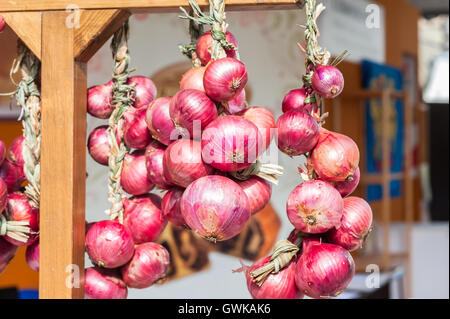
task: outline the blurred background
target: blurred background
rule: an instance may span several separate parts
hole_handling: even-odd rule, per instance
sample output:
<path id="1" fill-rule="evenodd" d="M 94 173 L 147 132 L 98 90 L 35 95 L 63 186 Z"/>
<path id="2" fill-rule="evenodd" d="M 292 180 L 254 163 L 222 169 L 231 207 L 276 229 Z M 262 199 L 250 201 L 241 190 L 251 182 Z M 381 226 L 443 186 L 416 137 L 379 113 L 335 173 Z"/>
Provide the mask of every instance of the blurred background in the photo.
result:
<path id="1" fill-rule="evenodd" d="M 325 126 L 352 137 L 361 150 L 361 182 L 355 194 L 368 200 L 374 212 L 375 226 L 364 248 L 354 255 L 358 272 L 348 290 L 338 298 L 449 298 L 449 280 L 449 148 L 449 29 L 448 2 L 443 0 L 323 0 L 327 9 L 319 20 L 320 44 L 336 56 L 346 48 L 352 54 L 339 66 L 345 77 L 345 89 L 338 99 L 327 103 L 326 109 L 330 114 Z M 278 151 L 278 162 L 286 169 L 278 186 L 273 187 L 271 203 L 261 212 L 254 216 L 246 230 L 239 236 L 214 247 L 185 231 L 167 227 L 160 240 L 170 251 L 173 260 L 166 283 L 141 290 L 129 289 L 129 298 L 249 298 L 243 274 L 231 272 L 240 267 L 240 258 L 246 265 L 269 253 L 274 242 L 287 237 L 292 229 L 285 212 L 285 204 L 290 191 L 302 181 L 297 169 L 303 159 L 290 158 Z M 304 72 L 304 59 L 297 47 L 297 42 L 303 41 L 304 10 L 228 12 L 229 29 L 238 39 L 241 57 L 250 72 L 247 93 L 249 105 L 270 108 L 277 119 L 281 114 L 281 101 L 288 91 L 301 86 L 301 77 Z M 176 93 L 182 74 L 192 66 L 179 52 L 178 45 L 189 42 L 188 23 L 178 18 L 178 13 L 134 15 L 131 19 L 131 36 L 129 45 L 135 74 L 150 76 L 157 85 L 159 97 Z M 28 298 L 37 297 L 38 274 L 29 269 L 25 261 L 25 250 L 21 247 L 16 256 L 0 277 L 0 290 Z M 88 178 L 87 182 L 86 217 L 89 222 L 107 218 L 104 212 L 109 206 L 107 199 L 107 168 L 97 164 L 87 155 Z M 8 73 L 16 54 L 16 36 L 8 27 L 0 36 L 0 92 L 14 91 Z M 0 136 L 8 144 L 22 131 L 18 120 L 19 110 L 8 98 L 0 96 Z M 112 61 L 108 42 L 88 63 L 88 85 L 104 84 L 111 78 Z M 404 98 L 383 100 L 381 94 L 387 90 L 402 92 Z M 88 133 L 103 122 L 88 116 Z M 379 285 L 370 285 L 374 271 L 380 275 Z M 383 109 L 389 111 L 389 124 L 381 121 Z M 390 170 L 382 169 L 382 161 L 387 158 L 390 163 Z M 383 139 L 389 139 L 389 148 L 383 147 Z"/>

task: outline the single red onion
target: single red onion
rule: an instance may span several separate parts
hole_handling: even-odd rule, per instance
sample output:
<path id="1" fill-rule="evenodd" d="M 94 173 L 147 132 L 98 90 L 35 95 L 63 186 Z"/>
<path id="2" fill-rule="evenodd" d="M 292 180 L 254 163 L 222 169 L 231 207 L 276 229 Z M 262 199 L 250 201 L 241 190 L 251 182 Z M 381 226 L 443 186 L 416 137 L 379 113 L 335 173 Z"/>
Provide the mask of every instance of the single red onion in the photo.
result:
<path id="1" fill-rule="evenodd" d="M 199 178 L 188 186 L 184 192 L 181 199 L 181 211 L 187 225 L 197 234 L 213 242 L 227 240 L 239 234 L 245 227 L 251 215 L 250 208 L 250 204 L 246 194 L 240 186 L 229 178 L 217 175 L 212 175 Z"/>
<path id="2" fill-rule="evenodd" d="M 108 125 L 99 126 L 92 131 L 89 136 L 87 145 L 89 153 L 94 160 L 99 164 L 107 166 L 108 164 L 108 160 L 110 152 L 110 147 L 107 129 L 108 129 Z"/>
<path id="3" fill-rule="evenodd" d="M 134 243 L 132 235 L 127 226 L 121 224 L 117 221 L 108 220 L 104 220 L 98 222 L 91 226 L 86 236 L 86 250 L 92 262 L 97 265 L 106 268 L 117 268 L 127 263 L 132 257 L 134 253 Z"/>
<path id="4" fill-rule="evenodd" d="M 311 113 L 313 106 L 312 104 L 304 102 L 307 95 L 306 91 L 303 87 L 298 89 L 294 89 L 288 92 L 285 96 L 282 103 L 282 109 L 283 113 L 294 110 L 303 111 L 308 112 L 306 113 Z"/>
<path id="5" fill-rule="evenodd" d="M 194 89 L 199 90 L 204 92 L 203 79 L 203 78 L 206 68 L 201 66 L 202 67 L 196 67 L 189 70 L 183 75 L 181 80 L 180 83 L 180 90 L 190 89 Z"/>
<path id="6" fill-rule="evenodd" d="M 158 142 L 154 140 L 146 149 L 145 153 L 146 159 L 146 165 L 148 173 L 149 180 L 158 187 L 162 189 L 167 190 L 171 188 L 171 184 L 166 178 L 164 173 L 163 160 L 165 152 L 166 147 Z"/>
<path id="7" fill-rule="evenodd" d="M 5 159 L 3 163 L 0 167 L 0 177 L 5 183 L 7 187 L 8 193 L 11 193 L 20 190 L 22 184 L 26 179 L 23 171 L 23 167 L 15 164 L 8 159 Z"/>
<path id="8" fill-rule="evenodd" d="M 4 19 L 2 19 L 4 18 L 0 16 L 0 32 L 2 32 L 6 26 L 6 23 Z"/>
<path id="9" fill-rule="evenodd" d="M 334 98 L 338 96 L 342 91 L 344 87 L 344 78 L 342 74 L 336 66 L 327 65 L 321 66 L 314 71 L 311 81 L 313 89 L 320 95 L 325 98 Z"/>
<path id="10" fill-rule="evenodd" d="M 203 65 L 207 65 L 211 59 L 211 53 L 213 49 L 214 41 L 212 36 L 211 31 L 207 31 L 197 40 L 196 49 L 197 56 Z M 233 34 L 226 30 L 225 37 L 226 41 L 232 44 L 237 48 L 238 44 Z M 234 49 L 226 50 L 225 51 L 228 57 L 234 58 L 236 57 L 236 53 Z"/>
<path id="11" fill-rule="evenodd" d="M 128 287 L 140 289 L 147 288 L 154 284 L 158 280 L 165 276 L 170 263 L 170 256 L 167 250 L 162 245 L 152 242 L 148 242 L 136 246 L 135 253 L 132 259 L 124 266 L 121 269 L 122 276 L 124 281 Z"/>
<path id="12" fill-rule="evenodd" d="M 23 136 L 17 136 L 12 142 L 8 150 L 8 159 L 15 164 L 19 166 L 23 167 L 24 163 L 24 161 L 22 153 L 24 138 Z"/>
<path id="13" fill-rule="evenodd" d="M 357 187 L 359 183 L 360 177 L 360 171 L 358 166 L 355 171 L 353 175 L 346 180 L 341 182 L 335 182 L 333 186 L 337 189 L 343 198 L 351 194 Z"/>
<path id="14" fill-rule="evenodd" d="M 124 118 L 123 137 L 125 144 L 131 148 L 139 149 L 143 149 L 149 144 L 152 139 L 151 134 L 147 126 L 146 119 L 146 109 L 144 108 L 140 109 L 130 108 L 123 114 Z"/>
<path id="15" fill-rule="evenodd" d="M 153 137 L 163 144 L 168 145 L 176 139 L 178 135 L 174 124 L 170 116 L 170 104 L 172 97 L 161 97 L 153 101 L 149 106 L 147 110 L 146 117 L 146 122 L 149 129 Z M 174 138 L 171 139 L 172 134 Z"/>
<path id="16" fill-rule="evenodd" d="M 169 110 L 170 116 L 176 126 L 186 129 L 189 134 L 189 138 L 199 138 L 203 129 L 212 121 L 218 117 L 217 109 L 213 101 L 202 91 L 192 89 L 180 90 L 172 99 Z M 200 132 L 194 131 L 195 130 L 201 130 Z"/>
<path id="17" fill-rule="evenodd" d="M 295 273 L 295 281 L 298 289 L 308 296 L 314 298 L 320 299 L 334 297 L 338 295 L 345 290 L 355 274 L 355 267 L 353 259 L 350 253 L 343 248 L 337 245 L 325 243 L 315 243 L 307 246 L 307 250 L 304 250 L 297 262 Z"/>
<path id="18" fill-rule="evenodd" d="M 247 107 L 246 96 L 245 90 L 243 90 L 232 99 L 227 102 L 227 112 L 230 114 L 234 114 L 242 111 Z"/>
<path id="19" fill-rule="evenodd" d="M 180 204 L 182 195 L 183 195 L 184 189 L 178 187 L 174 187 L 168 191 L 164 196 L 161 203 L 161 207 L 164 217 L 175 226 L 182 227 L 186 225 L 184 218 L 181 212 Z"/>
<path id="20" fill-rule="evenodd" d="M 242 188 L 249 199 L 250 209 L 252 215 L 260 211 L 267 205 L 270 200 L 272 192 L 272 188 L 271 184 L 267 181 L 259 177 L 255 176 L 251 176 L 248 180 L 240 181 L 236 181 Z"/>
<path id="21" fill-rule="evenodd" d="M 270 144 L 273 137 L 276 125 L 275 124 L 275 120 L 273 115 L 271 111 L 265 108 L 261 107 L 250 107 L 241 112 L 236 114 L 250 121 L 257 126 L 260 133 L 263 138 L 264 144 L 263 148 L 264 150 L 268 148 Z"/>
<path id="22" fill-rule="evenodd" d="M 7 241 L 1 236 L 0 237 L 0 275 L 1 275 L 15 255 L 17 251 L 18 247 L 18 246 L 14 245 Z"/>
<path id="23" fill-rule="evenodd" d="M 362 198 L 350 196 L 352 197 L 344 198 L 344 208 L 341 226 L 337 229 L 333 229 L 328 232 L 328 238 L 331 243 L 338 245 L 350 251 L 354 251 L 361 247 L 371 228 L 373 216 L 370 205 Z"/>
<path id="24" fill-rule="evenodd" d="M 131 233 L 136 244 L 153 241 L 157 239 L 167 225 L 167 221 L 164 217 L 161 210 L 161 198 L 154 194 L 148 194 L 129 198 L 123 198 L 124 210 L 124 225 L 127 226 Z"/>
<path id="25" fill-rule="evenodd" d="M 128 79 L 127 82 L 128 85 L 135 83 L 135 93 L 136 93 L 135 97 L 134 108 L 138 109 L 145 108 L 153 101 L 157 94 L 157 89 L 155 85 L 152 80 L 146 77 L 142 76 L 133 76 Z"/>
<path id="26" fill-rule="evenodd" d="M 8 191 L 7 190 L 7 186 L 5 182 L 4 182 L 2 178 L 0 178 L 0 215 L 6 207 L 7 199 L 7 195 Z"/>
<path id="27" fill-rule="evenodd" d="M 290 194 L 287 203 L 287 214 L 290 221 L 295 228 L 305 233 L 322 233 L 334 228 L 339 228 L 341 221 L 343 210 L 343 202 L 342 198 L 337 190 L 329 184 L 323 181 L 317 180 L 311 180 L 304 182 L 296 187 Z"/>
<path id="28" fill-rule="evenodd" d="M 202 146 L 202 155 L 205 162 L 222 171 L 238 171 L 246 168 L 252 165 L 264 150 L 261 146 L 264 142 L 257 126 L 250 121 L 241 117 L 230 115 L 221 117 L 210 123 L 203 133 L 201 142 Z"/>
<path id="29" fill-rule="evenodd" d="M 128 193 L 132 195 L 141 195 L 145 194 L 149 192 L 154 188 L 154 184 L 150 180 L 146 165 L 146 158 L 144 150 L 136 150 L 132 152 L 127 154 L 126 153 L 123 163 L 120 182 L 123 189 Z"/>
<path id="30" fill-rule="evenodd" d="M 113 82 L 111 81 L 106 84 L 94 86 L 88 89 L 87 98 L 87 112 L 91 115 L 97 118 L 104 119 L 108 119 L 112 113 L 114 109 L 113 102 Z"/>
<path id="31" fill-rule="evenodd" d="M 11 221 L 27 221 L 31 231 L 32 232 L 26 235 L 30 236 L 26 242 L 22 242 L 13 238 L 9 237 L 8 234 L 4 235 L 4 239 L 17 246 L 23 246 L 32 244 L 36 239 L 38 235 L 39 227 L 39 210 L 34 208 L 31 206 L 27 197 L 24 193 L 18 192 L 9 193 L 7 197 L 7 208 L 4 213 L 6 220 Z"/>
<path id="32" fill-rule="evenodd" d="M 308 113 L 301 111 L 297 111 L 288 111 L 279 117 L 276 124 L 278 147 L 282 152 L 290 156 L 296 156 L 304 154 L 312 150 L 319 140 L 319 126 L 315 119 Z"/>
<path id="33" fill-rule="evenodd" d="M 311 154 L 311 162 L 315 171 L 320 178 L 332 182 L 336 182 L 348 180 L 352 178 L 359 163 L 360 154 L 357 145 L 350 137 L 334 132 L 329 131 L 323 128 L 320 128 L 319 133 L 319 139 Z"/>
<path id="34" fill-rule="evenodd" d="M 38 272 L 39 270 L 39 240 L 37 239 L 31 245 L 27 246 L 26 253 L 26 261 L 29 267 L 33 270 Z"/>
<path id="35" fill-rule="evenodd" d="M 202 147 L 200 142 L 193 140 L 181 139 L 168 146 L 164 154 L 163 161 L 163 170 L 166 180 L 172 184 L 177 185 L 182 187 L 186 187 L 198 178 L 208 175 L 214 174 L 215 170 L 212 166 L 204 163 L 202 159 Z"/>
<path id="36" fill-rule="evenodd" d="M 6 146 L 4 142 L 0 139 L 0 166 L 1 166 L 6 156 Z"/>
<path id="37" fill-rule="evenodd" d="M 221 58 L 223 59 L 216 60 L 207 65 L 204 76 L 203 83 L 207 95 L 216 102 L 226 102 L 231 100 L 234 98 L 245 88 L 248 78 L 247 70 L 245 64 L 234 58 Z"/>
<path id="38" fill-rule="evenodd" d="M 85 299 L 126 299 L 128 294 L 128 290 L 126 285 L 121 278 L 118 269 L 107 269 L 96 267 L 86 268 L 85 275 Z"/>

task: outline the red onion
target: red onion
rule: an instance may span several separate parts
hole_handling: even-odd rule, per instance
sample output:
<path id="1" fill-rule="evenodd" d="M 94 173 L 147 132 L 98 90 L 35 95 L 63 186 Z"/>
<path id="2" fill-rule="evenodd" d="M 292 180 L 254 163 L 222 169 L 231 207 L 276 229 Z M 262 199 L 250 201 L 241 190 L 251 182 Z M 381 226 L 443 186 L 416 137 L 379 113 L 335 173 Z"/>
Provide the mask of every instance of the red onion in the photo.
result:
<path id="1" fill-rule="evenodd" d="M 107 220 L 103 220 L 91 226 L 86 236 L 86 250 L 92 262 L 97 265 L 106 268 L 114 268 L 119 267 L 127 263 L 132 257 L 134 253 L 134 243 L 132 235 L 127 226 L 121 224 L 117 221 Z"/>
<path id="2" fill-rule="evenodd" d="M 355 171 L 359 164 L 359 159 L 360 157 L 358 148 L 355 142 L 347 136 L 334 132 L 329 131 L 323 128 L 320 128 L 319 133 L 319 140 L 311 155 L 311 161 L 315 171 L 320 178 L 329 181 L 344 181 L 352 178 Z"/>
<path id="3" fill-rule="evenodd" d="M 319 127 L 316 121 L 310 114 L 302 111 L 297 111 L 288 111 L 279 117 L 276 124 L 278 147 L 282 152 L 290 156 L 297 156 L 311 151 L 317 143 L 319 138 Z"/>
<path id="4" fill-rule="evenodd" d="M 146 108 L 140 109 L 129 108 L 124 114 L 124 119 L 123 136 L 125 144 L 131 148 L 139 149 L 143 149 L 149 144 L 152 139 L 151 134 L 147 126 L 146 121 Z"/>
<path id="5" fill-rule="evenodd" d="M 126 299 L 128 294 L 128 290 L 126 285 L 120 277 L 120 272 L 116 269 L 107 269 L 96 267 L 86 268 L 85 275 L 85 299 Z"/>
<path id="6" fill-rule="evenodd" d="M 136 197 L 128 198 L 123 198 L 124 210 L 124 225 L 127 226 L 131 233 L 136 244 L 153 241 L 157 239 L 167 225 L 167 221 L 164 217 L 161 210 L 161 198 L 153 193 Z"/>
<path id="7" fill-rule="evenodd" d="M 338 96 L 342 91 L 344 87 L 344 78 L 342 74 L 339 69 L 333 66 L 328 65 L 318 67 L 313 74 L 311 81 L 313 89 L 321 96 L 327 98 L 334 98 Z"/>
<path id="8" fill-rule="evenodd" d="M 264 149 L 260 146 L 264 143 L 262 137 L 257 126 L 248 120 L 237 116 L 230 115 L 221 117 L 210 123 L 203 133 L 201 142 L 202 146 L 202 155 L 205 162 L 222 171 L 238 171 L 247 168 L 253 164 Z"/>
<path id="9" fill-rule="evenodd" d="M 0 164 L 1 166 L 5 158 L 6 154 L 6 146 L 4 142 L 0 139 Z"/>
<path id="10" fill-rule="evenodd" d="M 97 118 L 104 119 L 108 119 L 112 113 L 114 109 L 113 102 L 113 82 L 111 81 L 106 84 L 94 86 L 88 89 L 87 98 L 87 112 L 91 115 Z"/>
<path id="11" fill-rule="evenodd" d="M 0 275 L 1 275 L 15 255 L 17 251 L 18 247 L 18 246 L 12 244 L 5 240 L 0 235 Z"/>
<path id="12" fill-rule="evenodd" d="M 242 91 L 246 85 L 248 78 L 246 66 L 238 60 L 233 58 L 223 58 L 212 62 L 206 67 L 203 82 L 206 94 L 215 101 L 220 102 L 226 102 L 231 100 L 237 96 Z"/>
<path id="13" fill-rule="evenodd" d="M 8 193 L 11 193 L 20 190 L 22 184 L 26 179 L 23 171 L 23 167 L 15 164 L 8 159 L 5 159 L 3 163 L 0 167 L 0 177 L 5 183 L 7 187 Z"/>
<path id="14" fill-rule="evenodd" d="M 158 187 L 165 190 L 170 189 L 171 185 L 166 178 L 164 173 L 163 160 L 165 152 L 165 146 L 156 141 L 152 142 L 146 149 L 145 153 L 146 159 L 146 165 L 148 173 L 149 180 Z"/>
<path id="15" fill-rule="evenodd" d="M 19 166 L 23 167 L 24 163 L 22 152 L 22 146 L 24 141 L 24 137 L 22 136 L 17 136 L 12 142 L 8 150 L 8 159 L 15 164 Z"/>
<path id="16" fill-rule="evenodd" d="M 299 230 L 294 228 L 291 232 L 287 239 L 287 240 L 296 245 L 304 250 L 306 249 L 308 245 L 315 244 L 319 244 L 323 242 L 324 242 L 323 234 L 305 234 L 300 231 Z"/>
<path id="17" fill-rule="evenodd" d="M 338 190 L 342 197 L 345 197 L 351 194 L 357 187 L 359 183 L 360 177 L 360 171 L 358 166 L 355 171 L 353 175 L 345 181 L 339 182 L 334 183 L 334 187 Z"/>
<path id="18" fill-rule="evenodd" d="M 120 180 L 122 188 L 128 193 L 132 195 L 140 195 L 145 194 L 149 192 L 154 188 L 154 184 L 150 182 L 149 174 L 147 170 L 146 163 L 145 150 L 136 150 L 131 153 L 125 155 L 121 175 L 121 180 Z"/>
<path id="19" fill-rule="evenodd" d="M 211 31 L 206 31 L 203 35 L 199 37 L 196 47 L 196 52 L 198 57 L 203 65 L 207 65 L 211 59 L 211 53 L 213 49 L 214 41 L 211 34 Z M 237 49 L 237 42 L 233 34 L 228 31 L 226 31 L 225 37 L 227 42 L 232 43 Z M 236 53 L 234 49 L 230 49 L 225 51 L 228 57 L 236 58 Z"/>
<path id="20" fill-rule="evenodd" d="M 187 130 L 190 138 L 199 138 L 201 133 L 202 132 L 194 132 L 194 129 L 202 130 L 212 121 L 218 117 L 217 109 L 214 103 L 204 92 L 193 89 L 180 90 L 173 98 L 172 98 L 169 111 L 170 111 L 170 116 L 175 124 L 175 125 L 183 128 Z"/>
<path id="21" fill-rule="evenodd" d="M 298 260 L 295 272 L 295 281 L 298 289 L 308 296 L 314 298 L 322 299 L 336 296 L 345 290 L 355 274 L 355 267 L 353 259 L 350 253 L 342 247 L 336 245 L 325 243 L 315 243 L 307 246 Z"/>
<path id="22" fill-rule="evenodd" d="M 17 246 L 23 246 L 32 244 L 36 239 L 38 235 L 39 227 L 39 210 L 34 208 L 31 206 L 27 197 L 24 193 L 18 192 L 9 193 L 7 197 L 7 208 L 4 213 L 5 216 L 8 221 L 28 221 L 31 232 L 27 241 L 26 242 L 22 242 L 12 238 L 7 235 L 4 236 L 4 239 Z"/>
<path id="23" fill-rule="evenodd" d="M 296 265 L 295 260 L 291 261 L 288 265 L 277 273 L 269 275 L 260 288 L 256 283 L 252 281 L 251 272 L 256 269 L 262 267 L 270 261 L 271 256 L 270 256 L 257 260 L 251 267 L 243 266 L 239 271 L 244 271 L 247 283 L 247 287 L 253 299 L 302 299 L 303 295 L 297 289 L 295 283 L 295 271 Z"/>
<path id="24" fill-rule="evenodd" d="M 290 194 L 287 203 L 287 214 L 290 221 L 295 228 L 305 233 L 323 233 L 333 228 L 337 228 L 340 226 L 343 210 L 343 201 L 338 191 L 328 183 L 318 180 L 311 180 L 304 182 L 296 187 Z"/>
<path id="25" fill-rule="evenodd" d="M 26 252 L 26 261 L 29 267 L 33 270 L 38 272 L 39 270 L 39 240 L 35 240 L 32 244 L 27 247 Z"/>
<path id="26" fill-rule="evenodd" d="M 183 188 L 174 187 L 167 192 L 164 196 L 162 200 L 161 207 L 164 217 L 175 226 L 182 227 L 186 225 L 185 221 L 181 212 L 180 204 L 181 200 L 184 190 Z"/>
<path id="27" fill-rule="evenodd" d="M 357 197 L 348 197 L 344 199 L 344 207 L 342 221 L 341 225 L 339 229 L 333 229 L 328 232 L 328 238 L 330 242 L 338 245 L 350 251 L 354 251 L 361 247 L 370 230 L 372 222 L 372 211 L 370 206 L 364 199 Z"/>
<path id="28" fill-rule="evenodd" d="M 146 77 L 142 76 L 132 76 L 127 81 L 128 86 L 135 82 L 135 93 L 136 93 L 135 97 L 134 108 L 138 109 L 145 108 L 153 101 L 157 94 L 157 89 L 155 85 L 152 80 Z"/>
<path id="29" fill-rule="evenodd" d="M 194 89 L 199 90 L 204 92 L 203 79 L 204 74 L 206 69 L 205 67 L 196 67 L 189 70 L 185 73 L 184 74 L 180 82 L 180 90 L 190 89 Z"/>
<path id="30" fill-rule="evenodd" d="M 94 160 L 99 164 L 107 166 L 108 164 L 108 160 L 110 152 L 110 147 L 107 130 L 109 126 L 105 125 L 97 127 L 90 133 L 87 144 L 89 153 Z"/>
<path id="31" fill-rule="evenodd" d="M 183 187 L 186 187 L 195 180 L 201 177 L 214 174 L 215 169 L 209 165 L 204 163 L 202 159 L 202 147 L 200 142 L 193 140 L 181 139 L 168 146 L 164 154 L 163 161 L 163 170 L 166 180 L 173 184 Z"/>
<path id="32" fill-rule="evenodd" d="M 265 180 L 259 177 L 255 176 L 251 176 L 248 180 L 242 181 L 236 181 L 242 188 L 249 199 L 250 209 L 252 215 L 258 212 L 264 208 L 268 203 L 270 201 L 272 190 L 271 184 Z"/>
<path id="33" fill-rule="evenodd" d="M 158 280 L 165 276 L 170 263 L 170 256 L 167 250 L 162 245 L 152 242 L 148 242 L 136 246 L 136 251 L 131 261 L 121 268 L 121 271 L 124 282 L 131 288 L 136 288 L 140 289 L 149 287 L 155 283 Z"/>
<path id="34" fill-rule="evenodd" d="M 246 95 L 245 90 L 243 90 L 232 99 L 227 102 L 227 112 L 230 114 L 234 114 L 242 111 L 246 108 L 247 104 L 246 99 Z"/>
<path id="35" fill-rule="evenodd" d="M 302 111 L 306 111 L 307 113 L 311 113 L 313 106 L 312 104 L 305 104 L 304 101 L 307 95 L 306 91 L 303 87 L 298 89 L 294 89 L 287 93 L 284 98 L 282 104 L 282 109 L 283 113 L 294 110 Z"/>
<path id="36" fill-rule="evenodd" d="M 229 178 L 217 175 L 212 175 L 199 178 L 187 187 L 182 196 L 181 203 L 181 211 L 187 225 L 195 232 L 199 235 L 213 242 L 226 240 L 231 238 L 240 233 L 244 228 L 251 215 L 249 201 L 246 194 L 240 186 Z"/>
<path id="37" fill-rule="evenodd" d="M 1 33 L 4 29 L 6 25 L 6 23 L 4 19 L 2 19 L 4 18 L 0 16 L 0 31 Z"/>
<path id="38" fill-rule="evenodd" d="M 7 190 L 7 186 L 5 182 L 4 182 L 2 178 L 0 178 L 0 215 L 6 207 L 7 199 L 7 195 L 8 191 Z"/>
<path id="39" fill-rule="evenodd" d="M 257 126 L 260 133 L 263 138 L 264 144 L 263 148 L 264 150 L 268 148 L 273 137 L 273 134 L 275 130 L 276 125 L 275 124 L 275 120 L 271 111 L 265 108 L 261 107 L 252 107 L 246 109 L 237 115 L 241 116 L 246 119 L 250 121 Z"/>
<path id="40" fill-rule="evenodd" d="M 150 104 L 147 110 L 146 117 L 146 122 L 149 129 L 154 138 L 165 145 L 169 145 L 175 139 L 171 139 L 172 134 L 177 137 L 175 126 L 170 116 L 170 112 L 169 110 L 172 97 L 162 97 L 155 100 Z"/>

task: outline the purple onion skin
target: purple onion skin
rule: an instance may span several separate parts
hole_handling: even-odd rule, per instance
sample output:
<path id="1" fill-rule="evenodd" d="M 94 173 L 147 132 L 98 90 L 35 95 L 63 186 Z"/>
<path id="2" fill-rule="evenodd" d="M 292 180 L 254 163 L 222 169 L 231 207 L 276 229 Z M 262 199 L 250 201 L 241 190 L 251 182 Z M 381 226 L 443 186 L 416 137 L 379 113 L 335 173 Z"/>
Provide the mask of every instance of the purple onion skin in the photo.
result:
<path id="1" fill-rule="evenodd" d="M 0 275 L 1 275 L 15 255 L 17 251 L 18 247 L 18 246 L 12 244 L 7 241 L 2 237 L 4 236 L 0 236 Z"/>
<path id="2" fill-rule="evenodd" d="M 8 193 L 19 191 L 23 182 L 26 180 L 22 167 L 11 162 L 7 157 L 4 161 L 0 167 L 0 177 L 5 183 L 7 187 Z"/>
<path id="3" fill-rule="evenodd" d="M 303 232 L 312 234 L 323 233 L 333 228 L 339 228 L 341 222 L 344 204 L 342 198 L 337 190 L 329 184 L 323 181 L 317 180 L 311 180 L 304 182 L 296 187 L 290 194 L 287 203 L 287 212 L 288 218 L 295 228 Z"/>
<path id="4" fill-rule="evenodd" d="M 298 289 L 306 295 L 313 298 L 320 299 L 335 297 L 345 290 L 355 274 L 355 267 L 353 259 L 350 253 L 343 248 L 337 245 L 325 243 L 312 243 L 304 250 L 297 262 L 295 273 L 295 281 Z"/>
<path id="5" fill-rule="evenodd" d="M 172 184 L 165 178 L 164 171 L 163 160 L 165 152 L 166 147 L 158 142 L 154 143 L 150 143 L 152 144 L 147 147 L 145 154 L 146 158 L 146 165 L 148 173 L 148 177 L 150 181 L 158 187 L 162 189 L 167 190 L 171 188 Z M 155 144 L 158 143 L 159 145 Z"/>
<path id="6" fill-rule="evenodd" d="M 187 225 L 182 214 L 180 205 L 182 196 L 184 191 L 184 188 L 174 187 L 168 191 L 164 196 L 162 200 L 161 207 L 164 217 L 176 227 L 183 227 Z"/>
<path id="7" fill-rule="evenodd" d="M 319 128 L 318 124 L 312 116 L 306 112 L 293 110 L 295 111 L 288 111 L 279 117 L 276 124 L 278 147 L 282 152 L 290 156 L 296 156 L 304 154 L 312 150 L 319 140 Z"/>
<path id="8" fill-rule="evenodd" d="M 124 112 L 124 116 L 125 120 L 124 125 L 123 137 L 125 144 L 131 148 L 138 149 L 143 149 L 149 144 L 152 139 L 152 137 L 146 123 L 146 109 L 144 108 L 138 109 L 130 108 Z"/>
<path id="9" fill-rule="evenodd" d="M 325 98 L 331 99 L 337 97 L 342 91 L 344 87 L 344 78 L 341 72 L 336 67 L 329 65 L 318 67 L 314 72 L 311 80 L 313 89 L 320 95 Z"/>
<path id="10" fill-rule="evenodd" d="M 133 107 L 137 109 L 145 108 L 153 101 L 157 94 L 157 89 L 155 85 L 152 80 L 146 77 L 142 76 L 133 76 L 128 79 L 127 82 L 128 85 L 135 83 L 135 89 L 136 95 L 135 102 Z"/>
<path id="11" fill-rule="evenodd" d="M 335 181 L 334 186 L 339 192 L 343 198 L 348 196 L 352 193 L 354 192 L 358 185 L 360 180 L 360 171 L 359 166 L 355 171 L 351 179 L 344 181 L 340 182 L 336 182 Z"/>
<path id="12" fill-rule="evenodd" d="M 294 89 L 288 92 L 285 96 L 282 103 L 282 112 L 285 113 L 289 111 L 295 110 L 300 111 L 304 111 L 308 113 L 311 113 L 313 106 L 312 104 L 305 104 L 306 92 L 307 91 L 303 88 L 298 88 L 300 89 Z"/>
<path id="13" fill-rule="evenodd" d="M 96 128 L 90 133 L 87 144 L 89 153 L 94 160 L 98 163 L 102 165 L 107 166 L 108 164 L 108 160 L 110 152 L 110 148 L 107 130 L 109 126 L 103 125 Z"/>
<path id="14" fill-rule="evenodd" d="M 26 254 L 26 261 L 29 267 L 33 270 L 37 272 L 39 271 L 39 240 L 36 240 L 35 242 L 28 246 L 27 245 Z"/>
<path id="15" fill-rule="evenodd" d="M 1 166 L 5 158 L 6 154 L 6 146 L 4 142 L 0 139 L 0 166 Z"/>
<path id="16" fill-rule="evenodd" d="M 245 227 L 251 215 L 249 201 L 246 194 L 240 186 L 229 178 L 217 175 L 212 175 L 203 177 L 195 181 L 187 187 L 182 196 L 181 203 L 181 211 L 187 225 L 195 232 L 199 235 L 213 242 L 227 240 L 239 234 Z"/>
<path id="17" fill-rule="evenodd" d="M 145 194 L 149 192 L 154 188 L 154 184 L 150 182 L 149 176 L 146 165 L 146 159 L 144 150 L 136 150 L 131 153 L 126 154 L 124 160 L 123 166 L 121 174 L 121 185 L 124 190 L 128 193 L 136 196 Z"/>
<path id="18" fill-rule="evenodd" d="M 106 84 L 93 86 L 88 89 L 87 98 L 87 112 L 92 116 L 101 119 L 108 119 L 112 113 L 114 109 L 113 102 L 113 83 L 114 82 L 110 81 Z"/>
<path id="19" fill-rule="evenodd" d="M 86 268 L 85 275 L 85 299 L 127 299 L 128 291 L 127 287 L 121 278 L 119 272 L 115 269 L 107 269 L 96 267 Z"/>
<path id="20" fill-rule="evenodd" d="M 177 139 L 177 136 L 171 136 L 177 132 L 176 128 L 170 116 L 170 104 L 172 97 L 162 97 L 154 100 L 149 106 L 147 110 L 146 117 L 146 122 L 149 129 L 153 137 L 164 145 L 168 145 Z"/>

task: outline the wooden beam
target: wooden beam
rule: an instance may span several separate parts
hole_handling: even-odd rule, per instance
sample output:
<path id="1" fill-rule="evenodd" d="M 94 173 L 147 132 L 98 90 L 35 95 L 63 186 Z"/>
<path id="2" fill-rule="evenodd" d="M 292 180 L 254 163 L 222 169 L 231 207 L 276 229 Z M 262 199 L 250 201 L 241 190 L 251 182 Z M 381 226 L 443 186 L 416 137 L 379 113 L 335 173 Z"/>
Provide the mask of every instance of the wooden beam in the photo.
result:
<path id="1" fill-rule="evenodd" d="M 41 59 L 41 32 L 42 12 L 23 12 L 19 13 L 15 12 L 7 12 L 1 14 L 5 20 L 8 25 L 33 53 L 38 59 Z"/>
<path id="2" fill-rule="evenodd" d="M 180 6 L 188 7 L 188 0 L 98 0 L 94 1 L 90 0 L 36 0 L 32 1 L 28 0 L 19 0 L 11 1 L 5 0 L 0 2 L 0 12 L 39 11 L 64 10 L 75 3 L 81 9 L 128 9 L 134 12 L 150 12 L 154 11 L 163 12 L 170 12 L 179 11 Z M 304 0 L 226 0 L 227 8 L 231 10 L 255 10 L 256 8 L 263 9 L 297 9 L 303 6 Z M 208 0 L 198 0 L 199 6 L 208 6 Z"/>

